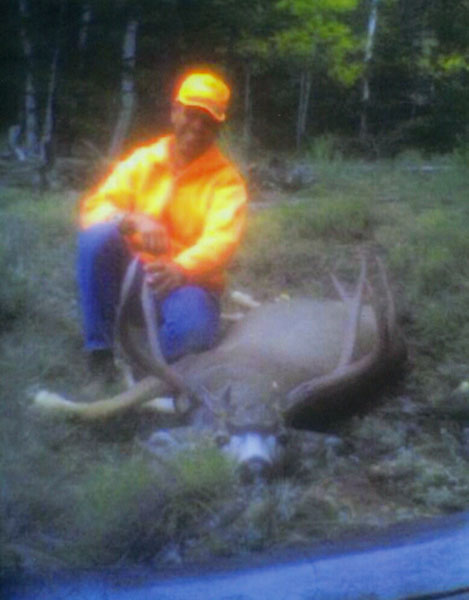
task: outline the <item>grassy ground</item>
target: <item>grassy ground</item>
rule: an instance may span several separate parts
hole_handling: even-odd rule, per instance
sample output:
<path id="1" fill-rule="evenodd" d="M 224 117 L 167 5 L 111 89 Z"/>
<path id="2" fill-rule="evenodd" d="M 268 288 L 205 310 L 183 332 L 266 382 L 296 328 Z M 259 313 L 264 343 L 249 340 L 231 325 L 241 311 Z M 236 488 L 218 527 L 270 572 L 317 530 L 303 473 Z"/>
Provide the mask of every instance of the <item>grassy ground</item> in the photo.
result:
<path id="1" fill-rule="evenodd" d="M 91 387 L 82 353 L 73 269 L 76 196 L 69 194 L 51 194 L 40 198 L 24 191 L 0 189 L 0 262 L 3 278 L 0 294 L 0 451 L 1 455 L 0 558 L 2 572 L 122 565 L 145 561 L 156 567 L 293 545 L 392 522 L 467 508 L 469 501 L 469 402 L 462 391 L 450 393 L 469 377 L 469 325 L 465 315 L 469 304 L 468 168 L 455 160 L 443 159 L 425 164 L 416 156 L 407 156 L 393 162 L 372 164 L 315 160 L 316 184 L 296 194 L 261 197 L 263 209 L 253 207 L 245 243 L 232 268 L 232 286 L 249 292 L 260 301 L 284 294 L 330 295 L 327 273 L 332 267 L 346 274 L 356 270 L 357 256 L 364 247 L 385 256 L 396 294 L 400 319 L 408 342 L 410 370 L 399 386 L 366 414 L 345 421 L 337 432 L 345 443 L 317 455 L 302 457 L 290 472 L 266 487 L 253 489 L 241 486 L 234 468 L 207 445 L 188 455 L 176 456 L 168 466 L 156 470 L 141 452 L 128 422 L 95 429 L 44 420 L 29 409 L 31 393 L 42 386 L 77 397 L 89 395 Z"/>

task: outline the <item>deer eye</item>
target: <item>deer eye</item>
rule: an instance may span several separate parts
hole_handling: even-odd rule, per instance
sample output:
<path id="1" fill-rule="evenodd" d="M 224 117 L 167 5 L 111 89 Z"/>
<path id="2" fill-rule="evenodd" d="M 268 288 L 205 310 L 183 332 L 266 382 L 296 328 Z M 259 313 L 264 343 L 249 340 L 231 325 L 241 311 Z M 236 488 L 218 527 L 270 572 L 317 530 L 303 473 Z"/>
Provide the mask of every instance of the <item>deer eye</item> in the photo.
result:
<path id="1" fill-rule="evenodd" d="M 214 439 L 215 442 L 218 447 L 222 447 L 228 444 L 229 442 L 229 436 L 227 432 L 223 431 L 220 431 L 215 434 Z"/>
<path id="2" fill-rule="evenodd" d="M 289 439 L 289 436 L 287 431 L 285 430 L 281 430 L 277 435 L 277 440 L 280 445 L 284 446 L 288 443 Z"/>

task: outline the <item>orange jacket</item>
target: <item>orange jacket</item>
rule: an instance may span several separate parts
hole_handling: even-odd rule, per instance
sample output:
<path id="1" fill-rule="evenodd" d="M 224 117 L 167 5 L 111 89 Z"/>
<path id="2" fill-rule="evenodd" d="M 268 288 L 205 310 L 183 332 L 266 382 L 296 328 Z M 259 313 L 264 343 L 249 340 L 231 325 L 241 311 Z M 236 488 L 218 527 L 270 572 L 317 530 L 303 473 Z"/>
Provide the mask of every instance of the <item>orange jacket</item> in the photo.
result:
<path id="1" fill-rule="evenodd" d="M 95 223 L 110 220 L 117 211 L 135 211 L 153 216 L 166 226 L 170 240 L 170 249 L 168 257 L 184 269 L 190 281 L 217 290 L 222 290 L 224 285 L 224 269 L 238 244 L 243 230 L 246 210 L 246 193 L 244 181 L 231 163 L 222 154 L 214 144 L 201 156 L 176 175 L 171 168 L 169 152 L 170 135 L 157 140 L 154 144 L 139 149 L 118 165 L 110 176 L 97 190 L 82 201 L 80 212 L 80 227 L 85 228 Z M 138 240 L 129 238 L 130 250 L 136 253 L 145 261 L 151 261 L 154 257 L 138 250 Z"/>

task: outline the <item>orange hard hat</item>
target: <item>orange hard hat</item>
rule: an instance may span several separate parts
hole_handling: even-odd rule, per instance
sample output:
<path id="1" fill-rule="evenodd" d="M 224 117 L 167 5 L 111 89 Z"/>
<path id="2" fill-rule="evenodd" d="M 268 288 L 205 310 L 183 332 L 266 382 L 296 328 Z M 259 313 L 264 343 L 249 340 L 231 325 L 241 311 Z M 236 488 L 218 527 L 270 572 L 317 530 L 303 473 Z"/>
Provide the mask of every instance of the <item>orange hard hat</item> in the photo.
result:
<path id="1" fill-rule="evenodd" d="M 223 122 L 226 117 L 226 111 L 230 95 L 230 90 L 226 83 L 220 78 L 211 73 L 203 72 L 195 72 L 187 76 L 182 82 L 176 94 L 175 100 L 187 106 L 192 106 L 202 108 L 209 112 L 212 117 L 219 122 Z"/>

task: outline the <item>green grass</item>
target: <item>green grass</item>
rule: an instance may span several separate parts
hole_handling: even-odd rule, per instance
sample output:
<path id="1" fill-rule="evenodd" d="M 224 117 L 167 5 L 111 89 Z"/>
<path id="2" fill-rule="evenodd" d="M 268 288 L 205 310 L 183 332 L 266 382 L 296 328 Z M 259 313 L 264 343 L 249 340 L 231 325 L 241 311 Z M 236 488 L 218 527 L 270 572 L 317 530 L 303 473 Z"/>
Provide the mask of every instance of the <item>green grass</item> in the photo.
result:
<path id="1" fill-rule="evenodd" d="M 134 453 L 125 457 L 108 456 L 105 460 L 89 466 L 71 490 L 69 506 L 60 518 L 59 527 L 64 537 L 69 537 L 70 557 L 75 566 L 100 565 L 113 564 L 123 559 L 138 562 L 151 560 L 168 544 L 180 542 L 186 532 L 195 529 L 203 530 L 205 521 L 219 508 L 219 503 L 233 493 L 237 479 L 232 465 L 215 449 L 202 445 L 190 453 L 182 452 L 171 458 L 164 468 L 153 463 L 140 453 Z M 70 529 L 75 533 L 70 537 Z"/>
<path id="2" fill-rule="evenodd" d="M 339 429 L 347 450 L 302 458 L 287 476 L 257 491 L 241 485 L 233 468 L 216 450 L 203 444 L 169 459 L 165 465 L 154 463 L 135 446 L 132 426 L 126 435 L 118 424 L 94 428 L 47 421 L 29 410 L 30 394 L 40 385 L 75 397 L 85 395 L 89 380 L 81 348 L 80 323 L 74 276 L 76 197 L 67 194 L 29 195 L 23 190 L 2 190 L 0 201 L 0 266 L 4 278 L 0 291 L 0 476 L 4 482 L 0 503 L 0 569 L 4 572 L 31 567 L 32 555 L 39 569 L 55 566 L 84 567 L 133 564 L 145 561 L 160 567 L 173 551 L 185 560 L 210 560 L 213 555 L 227 556 L 308 542 L 364 527 L 375 527 L 400 520 L 466 508 L 469 503 L 469 477 L 463 444 L 465 421 L 420 416 L 435 405 L 444 406 L 450 392 L 469 376 L 469 261 L 467 167 L 456 157 L 434 158 L 431 170 L 422 156 L 410 153 L 388 162 L 367 163 L 346 161 L 335 153 L 333 139 L 320 140 L 307 156 L 317 176 L 314 185 L 263 210 L 252 209 L 244 242 L 231 269 L 231 286 L 249 291 L 256 299 L 272 299 L 280 294 L 333 295 L 328 273 L 334 269 L 351 282 L 356 276 L 360 253 L 364 250 L 384 256 L 396 296 L 398 313 L 409 346 L 410 370 L 398 388 L 366 415 L 354 417 Z"/>

